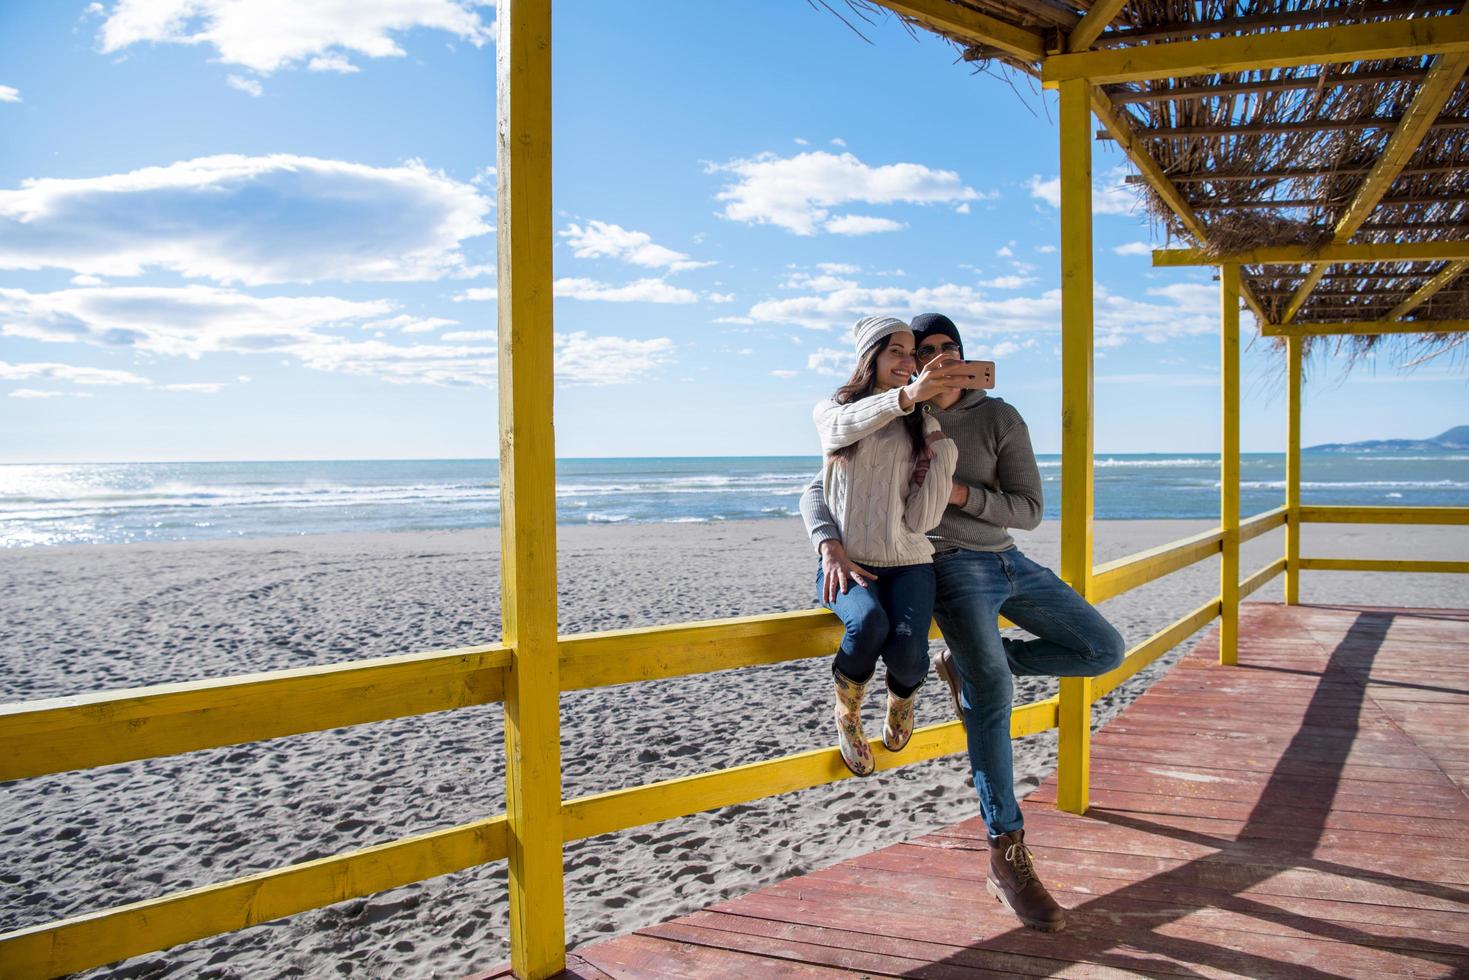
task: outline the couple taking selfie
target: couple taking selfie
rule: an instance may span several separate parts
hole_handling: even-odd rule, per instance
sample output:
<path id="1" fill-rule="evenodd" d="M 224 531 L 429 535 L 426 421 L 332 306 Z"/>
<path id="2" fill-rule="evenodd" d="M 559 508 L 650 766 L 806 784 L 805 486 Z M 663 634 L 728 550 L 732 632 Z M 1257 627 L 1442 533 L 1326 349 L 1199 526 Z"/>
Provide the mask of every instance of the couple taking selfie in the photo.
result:
<path id="1" fill-rule="evenodd" d="M 966 730 L 969 762 L 989 840 L 988 890 L 1028 927 L 1054 933 L 1064 927 L 1064 913 L 1042 885 L 1025 842 L 1022 815 L 1014 793 L 1010 728 L 1013 676 L 1097 676 L 1116 668 L 1124 654 L 1124 639 L 1093 607 L 1049 570 L 1020 553 L 1007 529 L 1034 530 L 1043 518 L 1042 484 L 1025 423 L 1016 409 L 985 391 L 994 384 L 994 364 L 964 359 L 962 337 L 951 319 L 940 314 L 923 314 L 909 323 L 887 316 L 867 316 L 854 325 L 856 365 L 849 380 L 813 411 L 825 459 L 823 470 L 802 495 L 801 514 L 820 558 L 816 584 L 821 600 L 846 626 L 833 666 L 837 739 L 844 762 L 857 775 L 870 775 L 876 767 L 859 712 L 880 659 L 887 690 L 882 742 L 893 753 L 905 747 L 913 732 L 915 702 L 929 669 L 928 633 L 935 617 L 947 648 L 933 660 Z M 1035 637 L 1021 640 L 1001 636 L 996 620 L 1002 615 Z"/>

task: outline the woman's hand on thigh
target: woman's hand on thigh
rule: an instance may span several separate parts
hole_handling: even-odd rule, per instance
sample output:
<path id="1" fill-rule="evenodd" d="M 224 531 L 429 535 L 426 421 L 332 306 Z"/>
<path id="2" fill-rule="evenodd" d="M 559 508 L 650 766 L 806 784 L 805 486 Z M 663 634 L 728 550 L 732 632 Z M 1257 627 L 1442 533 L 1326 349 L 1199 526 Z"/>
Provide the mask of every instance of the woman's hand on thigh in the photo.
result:
<path id="1" fill-rule="evenodd" d="M 866 588 L 868 581 L 875 581 L 877 576 L 853 562 L 848 558 L 841 540 L 829 539 L 820 544 L 823 574 L 822 600 L 825 605 L 834 602 L 838 594 L 846 594 L 850 586 L 857 585 Z"/>

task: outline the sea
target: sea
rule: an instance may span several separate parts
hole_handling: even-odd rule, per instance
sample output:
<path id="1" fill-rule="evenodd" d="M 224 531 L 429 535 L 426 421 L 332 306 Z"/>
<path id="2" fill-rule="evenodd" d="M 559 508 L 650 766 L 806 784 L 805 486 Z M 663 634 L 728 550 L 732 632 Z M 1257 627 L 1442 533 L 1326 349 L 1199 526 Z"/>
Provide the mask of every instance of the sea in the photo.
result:
<path id="1" fill-rule="evenodd" d="M 495 526 L 499 517 L 498 465 L 494 460 L 358 460 L 344 461 L 31 464 L 0 465 L 0 548 L 21 548 L 81 544 L 215 540 L 355 532 L 417 531 Z M 557 463 L 556 497 L 559 524 L 687 523 L 790 518 L 798 514 L 798 497 L 821 465 L 818 457 L 563 459 Z M 1411 454 L 1307 453 L 1302 462 L 1302 499 L 1309 504 L 1412 506 L 1469 506 L 1469 453 Z M 1094 461 L 1096 519 L 1211 518 L 1219 514 L 1219 459 L 1210 454 L 1160 453 L 1156 454 L 1099 454 Z M 1245 454 L 1242 458 L 1242 515 L 1261 512 L 1284 503 L 1285 460 L 1283 454 Z M 1048 519 L 1057 517 L 1060 492 L 1060 456 L 1040 455 Z"/>

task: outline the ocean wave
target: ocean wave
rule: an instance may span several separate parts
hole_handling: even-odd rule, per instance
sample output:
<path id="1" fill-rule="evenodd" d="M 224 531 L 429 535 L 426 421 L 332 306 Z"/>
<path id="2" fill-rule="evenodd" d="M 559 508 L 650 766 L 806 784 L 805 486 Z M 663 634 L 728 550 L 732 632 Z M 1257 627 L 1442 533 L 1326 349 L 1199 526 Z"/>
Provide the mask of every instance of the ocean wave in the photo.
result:
<path id="1" fill-rule="evenodd" d="M 585 516 L 588 523 L 608 524 L 621 523 L 631 519 L 631 515 L 599 512 L 590 512 Z"/>
<path id="2" fill-rule="evenodd" d="M 1469 489 L 1469 482 L 1449 480 L 1426 480 L 1419 481 L 1302 481 L 1299 485 L 1304 489 Z M 1253 481 L 1240 483 L 1243 489 L 1285 489 L 1286 481 Z M 1220 487 L 1220 483 L 1216 482 L 1211 485 L 1216 488 Z"/>

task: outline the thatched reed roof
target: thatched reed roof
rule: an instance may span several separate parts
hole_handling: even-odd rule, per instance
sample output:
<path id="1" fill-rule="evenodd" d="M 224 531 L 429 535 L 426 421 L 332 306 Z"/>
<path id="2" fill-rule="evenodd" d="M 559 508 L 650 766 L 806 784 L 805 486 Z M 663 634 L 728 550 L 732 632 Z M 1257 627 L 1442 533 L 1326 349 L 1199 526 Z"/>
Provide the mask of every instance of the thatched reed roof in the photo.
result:
<path id="1" fill-rule="evenodd" d="M 1186 214 L 1140 175 L 1130 179 L 1143 189 L 1146 209 L 1171 238 L 1221 254 L 1262 246 L 1469 240 L 1469 90 L 1460 67 L 1469 57 L 1445 55 L 1246 71 L 1108 85 L 1101 89 L 1117 118 L 1142 139 L 1137 150 L 1156 160 Z M 1256 317 L 1272 322 L 1417 321 L 1469 320 L 1469 263 L 1440 262 L 1332 264 L 1313 285 L 1309 266 L 1246 266 L 1242 273 Z M 1089 43 L 1089 50 L 1183 43 L 1200 39 L 1457 15 L 1464 0 L 1189 0 L 1125 0 L 1102 31 Z M 1434 66 L 1453 69 L 1444 104 L 1398 174 L 1374 196 L 1361 190 Z M 1062 51 L 1092 0 L 947 0 L 951 4 L 1039 33 L 1049 51 Z M 1385 343 L 1413 356 L 1467 347 L 1464 334 L 1356 336 L 1328 343 L 1358 355 Z M 1038 75 L 1041 62 L 981 43 L 920 17 L 913 23 L 949 37 L 970 61 L 995 61 Z M 905 14 L 934 5 L 875 1 Z M 1414 295 L 1431 283 L 1431 295 Z"/>

